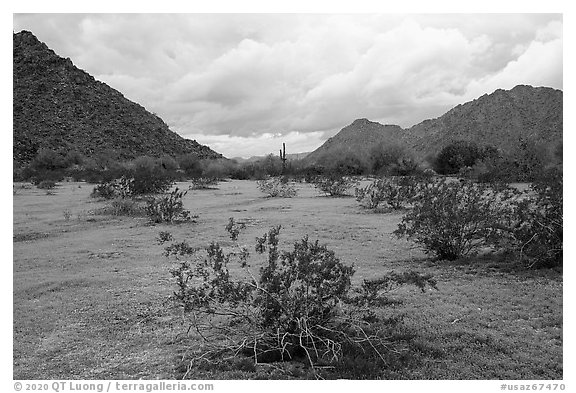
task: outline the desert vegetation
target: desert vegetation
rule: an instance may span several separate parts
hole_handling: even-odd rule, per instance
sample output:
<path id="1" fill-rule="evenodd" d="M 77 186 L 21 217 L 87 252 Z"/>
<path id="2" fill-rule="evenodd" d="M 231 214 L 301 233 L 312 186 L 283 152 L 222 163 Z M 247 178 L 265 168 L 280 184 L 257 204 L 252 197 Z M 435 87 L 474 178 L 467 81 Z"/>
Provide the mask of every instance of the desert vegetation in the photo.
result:
<path id="1" fill-rule="evenodd" d="M 314 151 L 296 159 L 286 144 L 269 148 L 273 155 L 233 161 L 172 131 L 162 119 L 57 55 L 28 31 L 13 34 L 13 379 L 425 379 L 485 379 L 530 380 L 563 379 L 563 254 L 562 91 L 520 85 L 509 91 L 498 90 L 406 129 L 362 119 L 355 120 Z"/>
<path id="2" fill-rule="evenodd" d="M 385 293 L 404 285 L 412 284 L 424 291 L 427 286 L 437 289 L 436 282 L 431 276 L 410 272 L 399 274 L 393 272 L 371 279 L 365 279 L 359 287 L 353 289 L 351 281 L 355 268 L 343 264 L 333 251 L 306 236 L 294 243 L 291 250 L 280 250 L 281 225 L 256 238 L 254 250 L 265 259 L 255 272 L 250 251 L 244 246 L 235 245 L 224 248 L 218 243 L 213 242 L 201 251 L 183 242 L 171 244 L 165 248 L 165 255 L 176 259 L 176 267 L 171 272 L 177 285 L 173 298 L 189 318 L 191 325 L 203 339 L 203 346 L 191 357 L 185 376 L 203 363 L 214 366 L 243 359 L 266 364 L 298 361 L 306 365 L 311 376 L 322 377 L 329 370 L 354 360 L 351 355 L 363 354 L 365 359 L 384 368 L 386 360 L 384 356 L 389 350 L 387 333 L 375 323 L 380 320 L 370 307 L 383 304 Z M 240 229 L 231 217 L 227 228 L 232 240 L 236 240 Z M 384 322 L 384 327 L 391 322 Z"/>
<path id="3" fill-rule="evenodd" d="M 283 176 L 274 177 L 257 181 L 258 187 L 261 191 L 269 197 L 274 197 L 289 198 L 293 197 L 297 195 L 297 191 L 295 187 L 290 182 L 288 178 Z"/>
<path id="4" fill-rule="evenodd" d="M 99 374 L 78 374 L 83 377 L 244 378 L 438 378 L 458 379 L 529 378 L 561 378 L 562 328 L 562 172 L 552 169 L 525 187 L 436 176 L 388 176 L 371 179 L 336 174 L 310 176 L 310 182 L 286 175 L 259 181 L 225 180 L 216 187 L 204 187 L 201 176 L 186 182 L 177 181 L 167 169 L 178 170 L 177 160 L 160 173 L 155 159 L 144 159 L 132 164 L 129 172 L 90 187 L 63 182 L 53 189 L 54 196 L 38 205 L 50 214 L 30 225 L 30 199 L 38 197 L 34 187 L 15 186 L 15 280 L 19 289 L 15 293 L 16 323 L 15 357 L 23 362 L 14 369 L 17 377 L 25 377 L 30 366 L 42 361 L 45 353 L 27 343 L 27 326 L 40 318 L 61 339 L 61 345 L 80 345 L 84 363 L 95 341 L 103 340 L 129 356 L 142 341 L 151 345 L 146 351 L 163 355 L 137 372 L 129 366 L 118 372 L 108 360 L 111 354 L 101 354 L 105 366 Z M 124 269 L 130 276 L 128 287 L 147 287 L 134 305 L 120 297 L 111 310 L 97 304 L 103 294 L 83 291 L 101 282 L 88 280 L 85 285 L 58 284 L 53 267 L 41 257 L 34 271 L 46 278 L 33 284 L 21 263 L 32 250 L 29 242 L 68 244 L 67 230 L 94 239 L 88 246 L 88 258 L 102 261 L 109 291 L 122 291 L 127 281 L 113 276 Z M 85 339 L 53 324 L 49 310 L 25 300 L 30 292 L 49 302 L 61 302 L 43 287 L 57 286 L 63 296 L 80 297 L 87 310 L 81 319 L 97 328 Z M 72 284 L 96 268 L 80 262 L 63 245 L 57 253 Z M 535 330 L 521 342 L 502 325 L 493 325 L 490 320 L 515 317 L 516 325 Z M 45 370 L 43 377 L 65 376 L 70 365 L 79 361 L 72 353 Z M 124 319 L 117 336 L 106 334 L 110 318 L 120 318 L 120 309 Z M 521 360 L 535 351 L 544 359 L 545 369 Z M 53 201 L 69 199 L 64 214 Z M 355 186 L 356 198 L 324 198 L 350 194 Z M 424 366 L 454 362 L 454 367 Z M 164 261 L 141 265 L 142 260 Z M 24 361 L 22 352 L 34 354 Z M 533 302 L 535 290 L 540 300 Z"/>

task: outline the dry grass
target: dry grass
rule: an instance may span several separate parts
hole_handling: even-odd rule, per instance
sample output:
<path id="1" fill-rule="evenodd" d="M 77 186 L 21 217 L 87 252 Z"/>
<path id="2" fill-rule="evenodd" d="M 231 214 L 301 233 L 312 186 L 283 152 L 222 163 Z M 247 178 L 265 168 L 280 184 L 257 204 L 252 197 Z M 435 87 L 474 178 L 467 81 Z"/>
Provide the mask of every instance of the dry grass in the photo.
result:
<path id="1" fill-rule="evenodd" d="M 289 244 L 306 234 L 327 244 L 343 261 L 356 266 L 355 282 L 389 271 L 414 269 L 435 275 L 440 291 L 420 294 L 414 288 L 395 292 L 392 305 L 380 313 L 404 314 L 404 322 L 390 331 L 402 353 L 391 357 L 389 366 L 382 370 L 366 370 L 367 365 L 348 365 L 339 375 L 350 378 L 453 379 L 562 379 L 562 273 L 552 271 L 521 272 L 494 257 L 447 263 L 431 262 L 409 243 L 391 236 L 403 213 L 373 214 L 362 209 L 353 198 L 326 198 L 308 184 L 298 184 L 298 197 L 287 199 L 265 198 L 253 181 L 222 182 L 217 190 L 190 190 L 184 199 L 184 207 L 200 217 L 195 224 L 149 226 L 147 218 L 93 214 L 107 204 L 89 197 L 91 186 L 64 182 L 51 197 L 36 188 L 19 188 L 14 197 L 14 255 L 13 266 L 14 298 L 14 379 L 128 379 L 177 378 L 183 375 L 183 360 L 195 344 L 185 336 L 186 325 L 166 301 L 173 288 L 169 272 L 170 262 L 161 256 L 163 248 L 155 242 L 160 231 L 169 231 L 178 239 L 185 239 L 193 246 L 204 246 L 214 239 L 226 245 L 229 240 L 224 229 L 230 216 L 247 225 L 239 240 L 250 244 L 272 226 L 282 224 L 282 241 Z M 287 365 L 280 371 L 270 366 L 253 366 L 241 360 L 227 369 L 198 368 L 189 373 L 191 378 L 309 378 L 310 374 L 297 365 Z M 68 221 L 62 216 L 63 208 L 72 212 Z"/>

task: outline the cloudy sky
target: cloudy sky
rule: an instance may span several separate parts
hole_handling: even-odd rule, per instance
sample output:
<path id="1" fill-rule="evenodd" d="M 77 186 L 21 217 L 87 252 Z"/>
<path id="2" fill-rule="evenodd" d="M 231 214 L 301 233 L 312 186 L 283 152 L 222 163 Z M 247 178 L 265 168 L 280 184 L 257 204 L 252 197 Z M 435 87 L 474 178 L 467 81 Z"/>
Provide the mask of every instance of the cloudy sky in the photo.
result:
<path id="1" fill-rule="evenodd" d="M 521 83 L 563 89 L 563 23 L 561 14 L 165 14 L 13 14 L 13 31 L 29 30 L 61 56 L 71 58 L 75 65 L 162 117 L 172 130 L 187 138 L 195 139 L 228 157 L 260 155 L 277 152 L 282 142 L 286 142 L 288 152 L 312 151 L 357 117 L 408 128 L 428 118 L 438 117 L 454 106 L 500 88 L 509 89 Z"/>

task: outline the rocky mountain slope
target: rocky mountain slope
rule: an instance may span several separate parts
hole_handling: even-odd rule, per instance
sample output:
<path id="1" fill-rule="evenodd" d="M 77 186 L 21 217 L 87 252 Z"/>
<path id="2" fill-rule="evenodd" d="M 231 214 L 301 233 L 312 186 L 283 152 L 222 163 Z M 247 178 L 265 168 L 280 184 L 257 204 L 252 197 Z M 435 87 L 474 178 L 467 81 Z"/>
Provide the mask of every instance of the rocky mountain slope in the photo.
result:
<path id="1" fill-rule="evenodd" d="M 394 144 L 401 143 L 402 136 L 404 131 L 400 126 L 394 125 L 384 125 L 364 119 L 357 119 L 351 124 L 342 129 L 339 133 L 329 139 L 317 149 L 305 158 L 306 163 L 323 163 L 331 158 L 346 155 L 353 155 L 359 157 L 367 157 L 373 147 L 381 143 Z"/>
<path id="2" fill-rule="evenodd" d="M 381 143 L 402 145 L 408 148 L 420 159 L 436 154 L 445 146 L 452 142 L 460 140 L 472 141 L 479 145 L 492 145 L 506 152 L 514 149 L 521 139 L 532 140 L 542 145 L 553 147 L 562 143 L 563 119 L 563 92 L 552 88 L 520 85 L 510 90 L 497 90 L 491 94 L 487 94 L 467 103 L 455 107 L 443 115 L 435 119 L 426 120 L 407 129 L 392 125 L 384 125 L 364 119 L 356 120 L 327 141 L 307 157 L 310 163 L 320 163 L 324 158 L 337 157 L 344 152 L 352 153 L 359 157 L 366 157 L 371 148 Z"/>
<path id="3" fill-rule="evenodd" d="M 170 130 L 164 121 L 141 106 L 125 98 L 121 93 L 74 66 L 70 59 L 61 58 L 28 31 L 22 31 L 13 35 L 13 159 L 18 163 L 28 163 L 41 147 L 61 152 L 77 151 L 89 157 L 99 154 L 107 154 L 121 160 L 130 159 L 143 155 L 156 156 L 169 155 L 174 156 L 187 153 L 196 153 L 202 158 L 217 158 L 222 156 L 193 140 L 185 139 Z"/>
<path id="4" fill-rule="evenodd" d="M 484 95 L 477 99 L 455 107 L 437 119 L 427 120 L 407 129 L 403 138 L 407 146 L 416 152 L 425 154 L 436 153 L 449 143 L 458 140 L 472 141 L 480 145 L 489 144 L 505 151 L 512 150 L 521 138 L 535 141 L 544 145 L 554 145 L 562 142 L 563 118 L 563 92 L 552 88 L 520 85 L 510 90 L 499 89 L 492 93 Z"/>

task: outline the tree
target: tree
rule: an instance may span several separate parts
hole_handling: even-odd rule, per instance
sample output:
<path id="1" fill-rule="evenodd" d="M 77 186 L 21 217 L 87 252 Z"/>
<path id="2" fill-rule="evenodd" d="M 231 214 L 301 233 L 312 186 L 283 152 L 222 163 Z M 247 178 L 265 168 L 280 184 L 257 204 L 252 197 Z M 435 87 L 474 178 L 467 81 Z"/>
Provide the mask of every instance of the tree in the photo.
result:
<path id="1" fill-rule="evenodd" d="M 463 168 L 468 167 L 472 167 L 478 159 L 482 158 L 482 151 L 475 143 L 467 141 L 456 141 L 444 147 L 436 157 L 433 164 L 434 169 L 437 173 L 446 175 L 449 174 L 456 174 Z"/>

